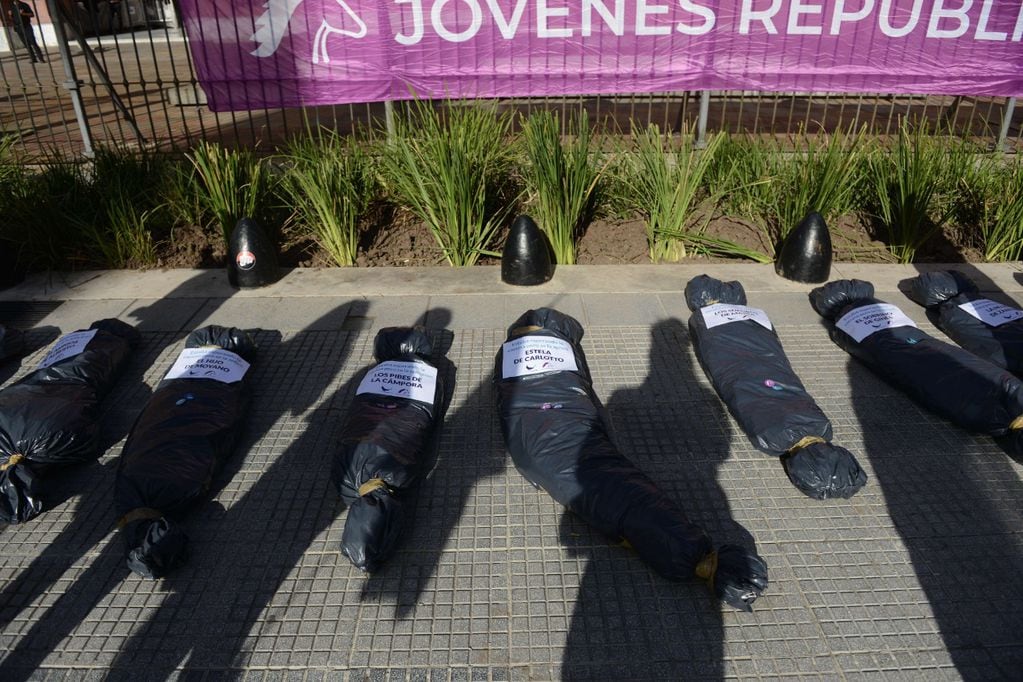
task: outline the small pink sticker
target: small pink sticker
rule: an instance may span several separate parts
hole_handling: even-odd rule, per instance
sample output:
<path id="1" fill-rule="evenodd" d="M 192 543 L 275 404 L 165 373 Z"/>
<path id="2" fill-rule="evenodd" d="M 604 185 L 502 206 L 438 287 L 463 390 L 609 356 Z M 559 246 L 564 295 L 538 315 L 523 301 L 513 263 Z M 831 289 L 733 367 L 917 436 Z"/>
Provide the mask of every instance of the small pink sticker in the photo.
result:
<path id="1" fill-rule="evenodd" d="M 256 259 L 255 255 L 251 251 L 242 251 L 237 254 L 236 259 L 237 267 L 242 270 L 249 270 L 255 265 Z"/>

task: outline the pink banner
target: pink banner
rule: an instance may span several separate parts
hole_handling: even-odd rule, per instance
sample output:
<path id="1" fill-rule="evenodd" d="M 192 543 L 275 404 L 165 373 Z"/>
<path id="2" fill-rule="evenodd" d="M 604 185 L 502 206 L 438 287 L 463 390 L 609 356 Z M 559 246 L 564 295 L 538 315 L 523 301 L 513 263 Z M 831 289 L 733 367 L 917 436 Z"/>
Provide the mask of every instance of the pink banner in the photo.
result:
<path id="1" fill-rule="evenodd" d="M 415 97 L 456 98 L 636 93 L 714 89 L 795 92 L 867 92 L 1017 96 L 1023 94 L 1023 0 L 378 0 L 179 0 L 199 78 L 213 110 L 367 102 Z"/>

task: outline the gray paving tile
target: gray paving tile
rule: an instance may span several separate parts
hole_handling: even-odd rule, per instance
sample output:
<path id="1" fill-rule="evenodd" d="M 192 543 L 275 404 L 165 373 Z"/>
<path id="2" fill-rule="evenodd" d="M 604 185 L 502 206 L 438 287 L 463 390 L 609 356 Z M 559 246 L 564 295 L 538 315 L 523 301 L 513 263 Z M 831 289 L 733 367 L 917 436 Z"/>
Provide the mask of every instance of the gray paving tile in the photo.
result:
<path id="1" fill-rule="evenodd" d="M 488 329 L 505 327 L 513 321 L 506 318 L 502 295 L 486 294 L 470 295 L 441 295 L 431 296 L 429 300 L 430 311 L 427 318 L 427 326 L 439 328 L 460 329 Z"/>
<path id="2" fill-rule="evenodd" d="M 52 477 L 61 501 L 30 525 L 0 527 L 0 637 L 2 678 L 125 679 L 144 667 L 153 677 L 179 679 L 426 680 L 799 678 L 816 679 L 1013 679 L 1023 652 L 1023 615 L 998 591 L 1016 583 L 1022 558 L 1016 537 L 1023 518 L 1023 468 L 991 443 L 927 414 L 833 345 L 806 302 L 805 286 L 777 287 L 768 268 L 719 272 L 749 283 L 751 304 L 769 310 L 794 367 L 835 424 L 835 437 L 856 453 L 871 480 L 853 500 L 810 501 L 791 486 L 779 461 L 756 451 L 742 436 L 694 359 L 677 293 L 689 270 L 668 268 L 629 275 L 624 282 L 640 291 L 609 292 L 608 271 L 563 270 L 558 280 L 531 291 L 485 292 L 490 272 L 462 285 L 467 291 L 421 293 L 429 273 L 387 274 L 388 296 L 328 295 L 324 283 L 355 287 L 357 274 L 315 273 L 294 278 L 304 295 L 285 295 L 287 280 L 271 290 L 218 295 L 184 323 L 202 276 L 167 275 L 149 283 L 186 295 L 143 301 L 80 298 L 54 312 L 53 325 L 111 309 L 146 320 L 142 344 L 106 405 L 109 448 L 95 464 Z M 585 324 L 584 348 L 620 448 L 718 542 L 755 542 L 770 566 L 772 584 L 752 615 L 725 610 L 698 581 L 669 582 L 641 563 L 632 552 L 588 527 L 522 479 L 504 451 L 489 375 L 506 327 L 526 309 L 551 304 Z M 185 328 L 211 321 L 265 327 L 254 369 L 256 388 L 246 432 L 214 497 L 185 518 L 193 552 L 189 564 L 164 582 L 128 578 L 111 502 L 119 445 L 145 398 L 179 352 Z M 353 569 L 338 549 L 345 518 L 329 475 L 354 381 L 371 362 L 376 328 L 420 320 L 449 329 L 444 341 L 457 380 L 435 461 L 408 505 L 404 535 L 393 561 L 371 576 Z M 27 372 L 44 350 L 26 357 L 7 381 Z M 567 292 L 570 282 L 586 280 L 586 288 Z M 990 279 L 1002 283 L 1013 273 L 998 271 Z M 75 280 L 76 296 L 89 283 Z"/>
<path id="3" fill-rule="evenodd" d="M 551 293 L 534 289 L 534 293 L 515 293 L 502 296 L 503 316 L 507 321 L 501 328 L 506 329 L 521 315 L 528 310 L 543 307 L 550 307 L 575 318 L 586 325 L 585 311 L 580 295 L 564 293 Z"/>
<path id="4" fill-rule="evenodd" d="M 248 329 L 258 327 L 286 332 L 295 332 L 303 330 L 342 330 L 348 315 L 355 304 L 364 307 L 362 300 L 330 297 L 314 298 L 249 298 L 237 297 L 228 299 L 209 299 L 190 321 L 190 326 L 194 328 L 210 324 L 239 327 Z"/>
<path id="5" fill-rule="evenodd" d="M 34 327 L 56 327 L 62 333 L 67 333 L 80 329 L 86 329 L 95 321 L 107 318 L 119 318 L 131 303 L 131 299 L 114 299 L 112 300 L 66 301 L 51 313 L 40 320 Z"/>
<path id="6" fill-rule="evenodd" d="M 668 316 L 657 297 L 641 294 L 588 294 L 580 295 L 588 324 L 596 326 L 635 326 L 652 325 Z"/>
<path id="7" fill-rule="evenodd" d="M 121 318 L 137 327 L 141 331 L 187 331 L 200 325 L 191 324 L 197 319 L 201 320 L 200 312 L 220 304 L 219 299 L 216 305 L 206 298 L 164 298 L 162 299 L 136 299 L 129 304 L 121 315 Z"/>

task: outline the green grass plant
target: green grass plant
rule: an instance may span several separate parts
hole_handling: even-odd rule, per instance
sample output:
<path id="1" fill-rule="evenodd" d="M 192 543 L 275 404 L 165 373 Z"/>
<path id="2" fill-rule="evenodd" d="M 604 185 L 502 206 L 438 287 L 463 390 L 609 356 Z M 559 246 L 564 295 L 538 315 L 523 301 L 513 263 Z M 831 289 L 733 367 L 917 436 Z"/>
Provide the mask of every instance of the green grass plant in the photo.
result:
<path id="1" fill-rule="evenodd" d="M 767 226 L 763 219 L 770 212 L 768 208 L 772 202 L 773 187 L 772 168 L 772 151 L 763 140 L 746 135 L 732 135 L 723 134 L 724 138 L 707 171 L 705 185 L 714 193 L 721 196 L 720 208 L 726 214 L 761 223 L 766 232 Z"/>
<path id="2" fill-rule="evenodd" d="M 506 195 L 512 156 L 509 135 L 511 120 L 508 115 L 495 112 L 492 108 L 469 103 L 446 106 L 443 117 L 428 101 L 412 101 L 406 116 L 396 116 L 393 137 L 383 150 L 379 163 L 383 185 L 394 200 L 412 211 L 429 227 L 445 259 L 453 266 L 473 265 L 483 255 L 498 255 L 488 249 L 497 230 L 514 203 Z"/>
<path id="3" fill-rule="evenodd" d="M 104 208 L 105 218 L 104 224 L 92 224 L 85 226 L 85 230 L 92 242 L 93 247 L 105 267 L 118 268 L 141 268 L 154 266 L 157 261 L 156 245 L 150 224 L 158 209 L 143 209 L 134 201 L 126 196 L 111 200 Z"/>
<path id="4" fill-rule="evenodd" d="M 707 225 L 698 226 L 695 211 L 708 194 L 704 187 L 704 180 L 725 138 L 721 135 L 709 135 L 705 149 L 698 150 L 690 130 L 685 128 L 678 139 L 662 134 L 658 126 L 651 124 L 636 135 L 633 149 L 626 159 L 627 171 L 624 176 L 633 209 L 645 217 L 650 257 L 653 262 L 676 261 L 688 255 L 686 242 L 693 243 L 692 236 L 701 234 Z"/>
<path id="5" fill-rule="evenodd" d="M 97 203 L 85 165 L 60 153 L 52 153 L 45 158 L 38 170 L 26 171 L 22 178 L 8 186 L 4 219 L 9 222 L 8 236 L 19 251 L 22 265 L 30 269 L 70 269 L 79 268 L 89 264 L 88 241 L 85 229 L 95 215 Z"/>
<path id="6" fill-rule="evenodd" d="M 355 264 L 359 239 L 359 225 L 375 194 L 375 180 L 370 158 L 359 144 L 330 131 L 321 129 L 312 134 L 295 139 L 289 145 L 287 152 L 290 164 L 282 177 L 282 192 L 292 207 L 297 221 L 311 234 L 338 266 L 351 266 Z"/>
<path id="7" fill-rule="evenodd" d="M 242 217 L 251 217 L 265 224 L 273 193 L 272 177 L 266 163 L 249 150 L 232 150 L 215 143 L 200 141 L 187 156 L 194 168 L 193 185 L 205 217 L 220 229 L 225 245 L 229 243 L 231 232 Z"/>
<path id="8" fill-rule="evenodd" d="M 534 113 L 522 122 L 522 140 L 527 162 L 523 173 L 528 194 L 531 214 L 547 235 L 558 264 L 574 264 L 576 260 L 576 240 L 595 212 L 602 176 L 608 165 L 594 160 L 592 136 L 586 111 L 581 109 L 578 118 L 571 123 L 567 141 L 562 141 L 560 119 L 556 112 L 542 111 Z"/>
<path id="9" fill-rule="evenodd" d="M 26 172 L 24 167 L 17 159 L 14 154 L 14 145 L 16 138 L 12 136 L 8 137 L 0 136 L 0 238 L 13 232 L 14 223 L 11 219 L 11 211 L 15 198 L 21 193 L 26 177 Z"/>
<path id="10" fill-rule="evenodd" d="M 191 226 L 205 227 L 208 219 L 198 186 L 197 172 L 191 160 L 186 157 L 169 161 L 167 173 L 161 193 L 172 224 L 176 227 Z"/>
<path id="11" fill-rule="evenodd" d="M 979 222 L 985 261 L 1015 261 L 1023 258 L 1023 163 L 1015 161 L 1008 165 L 992 163 L 986 176 L 987 180 L 983 190 L 984 199 L 978 222 Z"/>
<path id="12" fill-rule="evenodd" d="M 955 211 L 955 204 L 941 193 L 949 194 L 969 172 L 972 161 L 972 149 L 964 142 L 955 138 L 932 136 L 926 125 L 918 126 L 914 131 L 905 120 L 900 127 L 897 143 L 892 148 L 879 148 L 869 155 L 866 163 L 870 185 L 869 204 L 876 219 L 887 233 L 889 250 L 900 264 L 912 262 L 918 249 L 938 232 Z"/>
<path id="13" fill-rule="evenodd" d="M 106 267 L 150 267 L 157 263 L 155 230 L 163 230 L 170 224 L 162 194 L 170 172 L 170 166 L 165 156 L 144 151 L 110 148 L 99 148 L 95 157 L 90 180 L 91 191 L 97 203 L 95 212 L 83 230 L 90 239 L 94 258 Z"/>
<path id="14" fill-rule="evenodd" d="M 780 243 L 797 224 L 811 211 L 819 212 L 828 222 L 853 210 L 864 169 L 864 131 L 850 131 L 823 134 L 823 142 L 802 130 L 797 151 L 786 153 L 777 150 L 771 156 L 769 175 L 773 178 L 766 200 L 770 230 L 775 242 Z"/>
<path id="15" fill-rule="evenodd" d="M 701 255 L 748 259 L 760 263 L 770 263 L 774 262 L 774 257 L 759 250 L 722 238 L 707 234 L 706 224 L 701 231 L 691 232 L 684 236 L 689 245 L 692 252 Z"/>

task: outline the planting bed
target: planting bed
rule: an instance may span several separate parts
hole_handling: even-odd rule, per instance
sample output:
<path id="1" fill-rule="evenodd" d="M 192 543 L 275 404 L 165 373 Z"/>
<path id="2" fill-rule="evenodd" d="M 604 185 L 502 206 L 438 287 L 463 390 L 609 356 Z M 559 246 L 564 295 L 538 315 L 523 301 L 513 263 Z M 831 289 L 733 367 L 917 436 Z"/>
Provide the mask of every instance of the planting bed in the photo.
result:
<path id="1" fill-rule="evenodd" d="M 358 267 L 443 265 L 444 261 L 428 228 L 407 214 L 388 216 L 388 224 L 364 232 L 357 260 Z M 578 242 L 578 264 L 641 264 L 650 262 L 643 222 L 639 220 L 597 220 L 590 225 Z M 194 268 L 222 266 L 226 252 L 216 239 L 209 239 L 195 227 L 176 230 L 173 238 L 158 244 L 159 266 Z M 894 262 L 883 242 L 873 236 L 868 226 L 856 218 L 846 216 L 830 225 L 835 259 L 839 261 L 876 263 Z M 950 229 L 932 238 L 917 255 L 917 261 L 946 262 L 982 261 L 978 250 Z M 285 267 L 328 267 L 333 265 L 326 253 L 307 237 L 286 237 L 281 241 L 280 264 Z M 765 236 L 750 222 L 729 217 L 719 217 L 709 223 L 707 233 L 764 252 L 770 252 Z M 684 260 L 715 262 L 739 260 L 695 254 Z M 495 264 L 498 259 L 484 257 L 479 264 Z M 503 233 L 497 242 L 503 244 Z"/>

